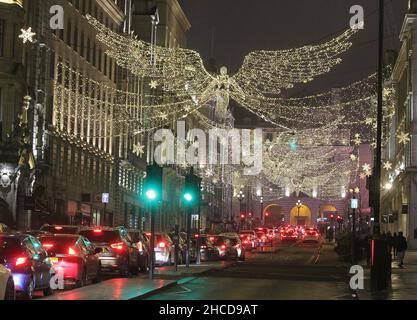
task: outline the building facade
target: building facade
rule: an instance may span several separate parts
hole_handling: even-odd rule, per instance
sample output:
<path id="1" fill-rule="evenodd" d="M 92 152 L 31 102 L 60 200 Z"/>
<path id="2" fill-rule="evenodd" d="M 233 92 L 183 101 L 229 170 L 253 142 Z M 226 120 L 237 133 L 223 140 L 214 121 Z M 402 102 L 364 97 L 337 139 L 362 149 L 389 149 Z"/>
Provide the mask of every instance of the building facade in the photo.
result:
<path id="1" fill-rule="evenodd" d="M 410 248 L 417 249 L 417 118 L 417 98 L 415 86 L 417 75 L 417 65 L 415 61 L 417 57 L 417 51 L 415 47 L 417 43 L 417 5 L 416 1 L 411 1 L 409 13 L 406 14 L 400 36 L 401 48 L 392 73 L 392 80 L 397 94 L 395 115 L 384 124 L 384 134 L 386 142 L 383 149 L 383 162 L 390 164 L 384 167 L 382 174 L 382 182 L 381 226 L 383 231 L 397 232 L 402 231 L 408 240 Z"/>

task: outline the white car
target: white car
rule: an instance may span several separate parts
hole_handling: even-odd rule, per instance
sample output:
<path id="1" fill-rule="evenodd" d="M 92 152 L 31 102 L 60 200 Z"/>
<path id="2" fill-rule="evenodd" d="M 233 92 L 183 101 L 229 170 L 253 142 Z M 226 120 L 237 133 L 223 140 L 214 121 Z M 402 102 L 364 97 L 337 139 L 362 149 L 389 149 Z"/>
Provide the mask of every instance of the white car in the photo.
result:
<path id="1" fill-rule="evenodd" d="M 303 235 L 303 242 L 319 242 L 321 237 L 319 232 L 317 229 L 313 228 L 307 228 L 306 230 L 305 228 L 305 233 Z"/>
<path id="2" fill-rule="evenodd" d="M 12 274 L 11 274 L 10 270 L 9 270 L 1 264 L 0 265 L 0 300 L 14 300 L 15 298 L 15 288 Z"/>

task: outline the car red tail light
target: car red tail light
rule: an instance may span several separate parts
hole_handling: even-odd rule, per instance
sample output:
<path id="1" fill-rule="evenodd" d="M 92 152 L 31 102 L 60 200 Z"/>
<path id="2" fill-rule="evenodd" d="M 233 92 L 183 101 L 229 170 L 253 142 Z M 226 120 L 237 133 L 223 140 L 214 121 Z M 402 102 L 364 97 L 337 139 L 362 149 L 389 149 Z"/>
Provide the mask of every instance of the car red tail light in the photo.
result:
<path id="1" fill-rule="evenodd" d="M 158 245 L 159 248 L 165 248 L 166 247 L 166 243 L 164 242 L 159 242 Z"/>
<path id="2" fill-rule="evenodd" d="M 76 255 L 77 253 L 75 249 L 71 247 L 68 249 L 68 254 L 71 255 Z"/>
<path id="3" fill-rule="evenodd" d="M 55 230 L 61 230 L 64 228 L 61 226 L 55 226 Z"/>
<path id="4" fill-rule="evenodd" d="M 16 260 L 15 265 L 16 267 L 25 265 L 26 263 L 27 265 L 28 259 L 27 257 L 18 257 Z"/>
<path id="5" fill-rule="evenodd" d="M 221 245 L 221 249 L 224 250 L 226 249 L 226 245 Z"/>
<path id="6" fill-rule="evenodd" d="M 94 229 L 93 232 L 96 233 L 102 233 L 102 229 Z"/>
<path id="7" fill-rule="evenodd" d="M 247 240 L 246 240 L 242 243 L 247 244 L 250 242 Z"/>
<path id="8" fill-rule="evenodd" d="M 55 246 L 51 243 L 45 243 L 41 245 L 43 246 L 42 247 L 46 250 L 53 248 Z"/>
<path id="9" fill-rule="evenodd" d="M 123 250 L 124 248 L 124 243 L 122 242 L 117 242 L 119 243 L 114 243 L 109 246 L 113 249 L 119 250 Z"/>

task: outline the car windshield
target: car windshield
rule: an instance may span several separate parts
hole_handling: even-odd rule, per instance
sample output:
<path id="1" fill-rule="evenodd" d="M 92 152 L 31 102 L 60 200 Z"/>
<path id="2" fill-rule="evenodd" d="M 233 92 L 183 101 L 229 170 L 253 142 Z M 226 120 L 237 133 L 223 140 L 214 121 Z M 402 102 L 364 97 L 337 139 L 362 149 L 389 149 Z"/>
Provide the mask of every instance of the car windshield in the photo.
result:
<path id="1" fill-rule="evenodd" d="M 49 252 L 53 252 L 57 254 L 67 254 L 70 247 L 76 246 L 75 245 L 78 238 L 76 237 L 55 237 L 51 236 L 53 237 L 42 237 L 39 239 L 44 249 Z"/>
<path id="2" fill-rule="evenodd" d="M 21 245 L 19 240 L 15 238 L 5 237 L 0 236 L 0 257 L 4 258 L 8 258 L 13 257 L 23 252 Z"/>
<path id="3" fill-rule="evenodd" d="M 115 242 L 120 240 L 119 232 L 114 230 L 85 230 L 80 232 L 80 235 L 84 236 L 86 238 L 91 242 L 96 243 L 110 243 Z"/>
<path id="4" fill-rule="evenodd" d="M 49 232 L 53 234 L 77 234 L 78 232 L 78 227 L 72 226 L 43 226 L 41 229 L 41 231 L 45 231 Z"/>

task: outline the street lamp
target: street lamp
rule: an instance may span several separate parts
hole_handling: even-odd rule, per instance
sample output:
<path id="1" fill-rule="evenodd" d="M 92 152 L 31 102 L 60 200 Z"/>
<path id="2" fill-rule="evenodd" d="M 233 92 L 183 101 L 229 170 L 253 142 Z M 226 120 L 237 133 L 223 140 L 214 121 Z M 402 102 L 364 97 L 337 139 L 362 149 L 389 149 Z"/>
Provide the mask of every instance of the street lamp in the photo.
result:
<path id="1" fill-rule="evenodd" d="M 264 199 L 262 195 L 260 198 L 261 215 L 261 221 L 263 227 L 265 224 L 263 211 L 263 207 Z"/>
<path id="2" fill-rule="evenodd" d="M 301 201 L 299 199 L 296 204 L 298 210 L 297 225 L 299 224 L 300 214 L 300 210 L 302 207 L 303 206 Z"/>
<path id="3" fill-rule="evenodd" d="M 244 192 L 241 190 L 237 196 L 238 201 L 239 199 L 240 207 L 240 213 L 239 213 L 241 216 L 242 212 L 242 201 L 244 200 L 245 196 Z"/>

